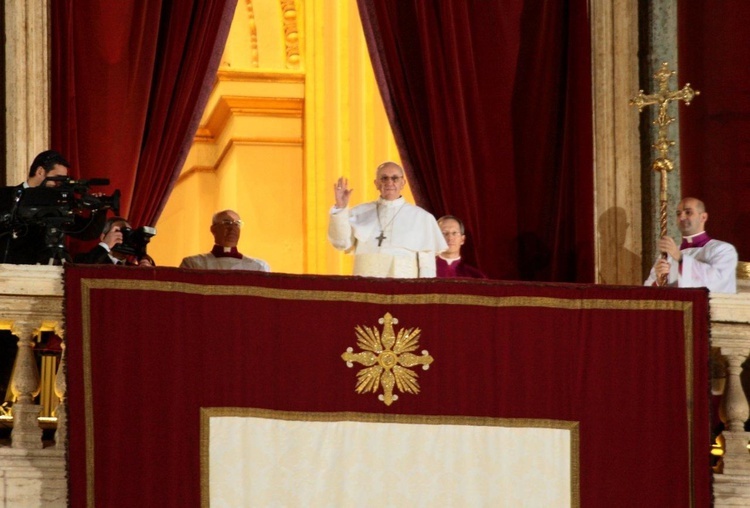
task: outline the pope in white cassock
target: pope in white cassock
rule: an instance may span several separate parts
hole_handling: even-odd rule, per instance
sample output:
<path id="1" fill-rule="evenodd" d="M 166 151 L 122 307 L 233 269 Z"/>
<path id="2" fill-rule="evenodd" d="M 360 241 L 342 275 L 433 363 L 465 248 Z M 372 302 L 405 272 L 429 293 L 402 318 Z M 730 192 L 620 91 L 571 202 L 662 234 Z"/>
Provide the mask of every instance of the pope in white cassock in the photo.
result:
<path id="1" fill-rule="evenodd" d="M 689 197 L 681 201 L 676 210 L 683 241 L 679 247 L 671 237 L 665 236 L 658 241 L 659 251 L 668 254 L 667 259 L 658 259 L 644 285 L 656 285 L 660 275 L 668 273 L 667 286 L 680 287 L 707 287 L 711 292 L 726 293 L 736 293 L 736 272 L 738 261 L 738 255 L 734 246 L 728 243 L 710 238 L 704 227 L 708 217 L 703 201 Z"/>
<path id="2" fill-rule="evenodd" d="M 348 179 L 341 177 L 334 186 L 335 204 L 330 213 L 328 237 L 334 248 L 348 252 L 353 252 L 355 257 L 353 275 L 376 277 L 411 278 L 436 277 L 435 255 L 447 249 L 447 245 L 433 215 L 419 207 L 406 202 L 400 194 L 405 185 L 404 170 L 395 162 L 386 162 L 378 166 L 374 183 L 381 196 L 376 201 L 359 205 L 349 210 L 348 205 L 352 189 L 348 188 Z"/>

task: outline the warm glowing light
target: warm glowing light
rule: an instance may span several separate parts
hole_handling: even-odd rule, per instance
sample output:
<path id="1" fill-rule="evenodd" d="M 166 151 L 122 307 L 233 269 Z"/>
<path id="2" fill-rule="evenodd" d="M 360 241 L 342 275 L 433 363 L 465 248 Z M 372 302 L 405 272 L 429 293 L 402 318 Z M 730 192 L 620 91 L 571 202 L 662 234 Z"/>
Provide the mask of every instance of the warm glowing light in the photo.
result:
<path id="1" fill-rule="evenodd" d="M 39 422 L 50 423 L 57 423 L 57 417 L 39 417 L 37 418 Z M 0 421 L 4 421 L 11 422 L 13 421 L 13 416 L 11 415 L 0 415 Z"/>

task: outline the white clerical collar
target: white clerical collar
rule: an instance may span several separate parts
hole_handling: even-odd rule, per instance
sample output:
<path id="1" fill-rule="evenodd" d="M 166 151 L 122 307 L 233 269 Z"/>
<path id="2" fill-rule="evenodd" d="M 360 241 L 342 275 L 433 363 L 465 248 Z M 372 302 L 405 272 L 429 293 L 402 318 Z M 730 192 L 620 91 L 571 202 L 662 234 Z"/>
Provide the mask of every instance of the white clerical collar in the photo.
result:
<path id="1" fill-rule="evenodd" d="M 379 197 L 376 204 L 380 207 L 393 208 L 402 206 L 405 202 L 404 198 L 400 197 L 394 200 L 387 200 L 381 197 Z"/>
<path id="2" fill-rule="evenodd" d="M 691 244 L 695 243 L 695 240 L 702 236 L 707 234 L 706 230 L 701 232 L 694 235 L 686 236 L 683 237 L 683 241 L 688 242 L 686 243 Z"/>
<path id="3" fill-rule="evenodd" d="M 461 259 L 460 256 L 455 258 L 447 258 L 439 254 L 438 256 L 445 261 L 450 265 L 460 260 Z"/>

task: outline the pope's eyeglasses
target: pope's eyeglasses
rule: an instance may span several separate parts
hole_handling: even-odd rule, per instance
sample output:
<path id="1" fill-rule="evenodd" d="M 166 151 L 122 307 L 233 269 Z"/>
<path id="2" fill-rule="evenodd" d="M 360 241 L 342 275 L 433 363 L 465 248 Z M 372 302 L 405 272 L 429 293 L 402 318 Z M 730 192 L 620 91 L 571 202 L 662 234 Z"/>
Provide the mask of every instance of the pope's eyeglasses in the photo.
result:
<path id="1" fill-rule="evenodd" d="M 398 175 L 388 176 L 383 176 L 379 177 L 380 182 L 384 184 L 388 182 L 390 179 L 393 183 L 397 183 L 403 177 Z"/>

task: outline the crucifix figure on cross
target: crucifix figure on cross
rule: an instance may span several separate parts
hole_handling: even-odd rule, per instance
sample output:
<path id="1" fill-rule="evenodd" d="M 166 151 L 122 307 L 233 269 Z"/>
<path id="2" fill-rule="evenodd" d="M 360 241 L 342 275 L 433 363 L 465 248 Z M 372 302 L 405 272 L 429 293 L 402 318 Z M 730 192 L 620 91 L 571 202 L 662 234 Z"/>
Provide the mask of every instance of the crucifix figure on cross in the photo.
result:
<path id="1" fill-rule="evenodd" d="M 660 185 L 660 237 L 664 238 L 667 234 L 667 208 L 668 198 L 667 194 L 668 172 L 672 171 L 674 167 L 673 161 L 668 157 L 669 148 L 674 145 L 674 141 L 668 139 L 667 134 L 668 126 L 676 119 L 668 115 L 668 107 L 671 102 L 683 100 L 687 106 L 700 92 L 692 88 L 688 82 L 681 90 L 669 90 L 668 83 L 670 78 L 675 75 L 675 71 L 670 71 L 668 62 L 664 62 L 654 76 L 659 84 L 659 91 L 648 95 L 641 89 L 638 95 L 630 99 L 630 104 L 637 106 L 640 113 L 647 106 L 658 104 L 659 110 L 656 118 L 653 123 L 658 126 L 658 139 L 652 146 L 659 152 L 659 156 L 654 160 L 651 166 L 654 171 L 659 172 L 661 176 Z M 660 279 L 659 285 L 665 285 L 667 276 Z"/>

